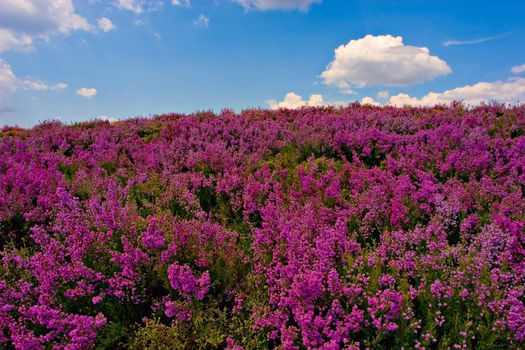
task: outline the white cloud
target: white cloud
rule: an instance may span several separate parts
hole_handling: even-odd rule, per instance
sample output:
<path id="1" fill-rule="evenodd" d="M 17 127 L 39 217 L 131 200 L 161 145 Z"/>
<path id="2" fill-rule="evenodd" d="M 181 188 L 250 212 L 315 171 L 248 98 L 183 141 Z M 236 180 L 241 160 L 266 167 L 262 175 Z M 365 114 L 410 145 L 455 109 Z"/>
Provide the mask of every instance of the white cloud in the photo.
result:
<path id="1" fill-rule="evenodd" d="M 320 94 L 312 94 L 307 102 L 307 105 L 310 106 L 321 106 L 326 104 L 323 99 L 323 96 Z"/>
<path id="2" fill-rule="evenodd" d="M 17 34 L 9 30 L 0 28 L 0 52 L 3 52 L 12 49 L 19 51 L 26 52 L 31 52 L 35 50 L 33 43 L 33 39 L 31 36 L 24 34 Z"/>
<path id="3" fill-rule="evenodd" d="M 389 86 L 404 86 L 429 80 L 437 76 L 451 73 L 451 69 L 446 62 L 436 56 L 431 56 L 427 48 L 404 45 L 402 36 L 382 35 L 378 36 L 368 35 L 363 38 L 349 41 L 346 45 L 339 46 L 335 51 L 335 58 L 321 75 L 325 84 L 339 87 L 353 85 L 359 87 L 378 85 Z"/>
<path id="4" fill-rule="evenodd" d="M 506 81 L 485 82 L 481 82 L 471 85 L 459 87 L 439 93 L 435 92 L 431 92 L 419 99 L 403 93 L 390 97 L 389 103 L 398 106 L 408 105 L 423 106 L 429 106 L 437 104 L 446 104 L 455 101 L 462 101 L 467 104 L 476 105 L 481 103 L 494 101 L 513 104 L 520 100 L 525 102 L 525 78 L 511 78 Z"/>
<path id="5" fill-rule="evenodd" d="M 111 123 L 115 122 L 119 119 L 109 117 L 106 115 L 102 115 L 97 118 L 95 118 L 103 121 L 107 121 Z"/>
<path id="6" fill-rule="evenodd" d="M 303 12 L 307 12 L 310 8 L 312 4 L 321 3 L 322 0 L 232 0 L 242 6 L 247 10 L 254 9 L 265 11 L 268 10 L 298 10 Z"/>
<path id="7" fill-rule="evenodd" d="M 67 88 L 68 86 L 67 84 L 63 83 L 58 83 L 54 85 L 53 86 L 52 90 L 62 90 Z"/>
<path id="8" fill-rule="evenodd" d="M 97 90 L 94 88 L 81 88 L 76 91 L 77 95 L 87 98 L 90 98 L 96 95 L 97 94 Z"/>
<path id="9" fill-rule="evenodd" d="M 142 7 L 142 3 L 141 1 L 133 0 L 118 0 L 116 4 L 115 4 L 117 8 L 134 12 L 136 14 L 140 14 L 144 12 L 144 8 Z"/>
<path id="10" fill-rule="evenodd" d="M 454 39 L 443 42 L 443 46 L 448 47 L 448 46 L 465 45 L 469 45 L 481 43 L 501 38 L 510 34 L 511 33 L 504 33 L 504 34 L 493 36 L 489 36 L 475 39 L 467 40 L 454 40 Z"/>
<path id="11" fill-rule="evenodd" d="M 324 101 L 323 96 L 319 94 L 312 94 L 307 101 L 303 100 L 301 96 L 293 92 L 288 92 L 285 96 L 283 101 L 279 102 L 273 99 L 266 101 L 271 109 L 287 108 L 292 109 L 308 106 L 310 107 L 328 105 L 335 105 L 342 104 L 341 102 L 329 103 Z"/>
<path id="12" fill-rule="evenodd" d="M 11 108 L 11 97 L 17 88 L 17 79 L 10 66 L 6 61 L 0 59 L 0 112 L 8 110 Z"/>
<path id="13" fill-rule="evenodd" d="M 518 65 L 511 68 L 511 71 L 515 74 L 519 74 L 525 72 L 525 64 L 521 64 L 523 65 Z"/>
<path id="14" fill-rule="evenodd" d="M 377 97 L 381 99 L 387 99 L 389 96 L 389 91 L 378 91 L 377 93 Z"/>
<path id="15" fill-rule="evenodd" d="M 39 81 L 34 81 L 25 79 L 20 82 L 22 87 L 26 90 L 47 91 L 54 91 L 66 89 L 68 85 L 64 83 L 58 83 L 53 85 L 49 85 L 43 82 Z"/>
<path id="16" fill-rule="evenodd" d="M 365 96 L 360 102 L 361 104 L 366 105 L 380 106 L 381 105 L 372 98 L 368 96 Z"/>
<path id="17" fill-rule="evenodd" d="M 348 83 L 344 81 L 339 81 L 341 82 L 336 83 L 336 85 L 340 90 L 341 93 L 346 94 L 356 94 L 356 92 L 351 89 L 349 84 Z"/>
<path id="18" fill-rule="evenodd" d="M 111 20 L 105 17 L 103 17 L 98 20 L 98 25 L 101 30 L 105 32 L 108 32 L 112 30 L 116 29 L 116 27 L 112 22 Z"/>
<path id="19" fill-rule="evenodd" d="M 163 7 L 163 0 L 117 0 L 113 5 L 120 9 L 130 11 L 138 15 L 143 14 L 141 13 L 148 12 L 158 10 Z"/>
<path id="20" fill-rule="evenodd" d="M 73 4 L 71 0 L 0 0 L 0 47 L 0 52 L 10 50 L 16 50 L 28 52 L 35 50 L 33 44 L 36 39 L 43 40 L 48 40 L 50 35 L 63 34 L 68 34 L 73 31 L 78 30 L 90 30 L 91 27 L 85 18 L 76 13 Z"/>
<path id="21" fill-rule="evenodd" d="M 67 88 L 67 84 L 65 83 L 60 83 L 53 85 L 54 89 L 52 90 L 65 90 L 63 89 Z"/>
<path id="22" fill-rule="evenodd" d="M 19 79 L 14 73 L 10 64 L 0 58 L 0 111 L 10 110 L 12 107 L 12 98 L 15 92 L 20 89 L 41 91 L 56 90 L 62 90 L 68 87 L 66 83 L 60 83 L 52 85 L 48 85 L 40 81 L 34 81 L 27 79 Z"/>
<path id="23" fill-rule="evenodd" d="M 204 15 L 202 14 L 194 21 L 194 25 L 198 27 L 204 28 L 208 28 L 209 26 L 210 19 Z"/>
<path id="24" fill-rule="evenodd" d="M 172 4 L 175 6 L 182 6 L 180 5 L 190 6 L 190 0 L 172 0 Z"/>

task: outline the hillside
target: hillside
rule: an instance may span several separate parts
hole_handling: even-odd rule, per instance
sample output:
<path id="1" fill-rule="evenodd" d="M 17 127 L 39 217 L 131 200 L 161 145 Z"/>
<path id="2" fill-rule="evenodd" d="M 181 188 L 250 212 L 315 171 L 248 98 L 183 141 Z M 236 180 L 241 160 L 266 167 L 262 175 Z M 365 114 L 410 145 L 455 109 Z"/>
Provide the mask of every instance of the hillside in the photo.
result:
<path id="1" fill-rule="evenodd" d="M 329 107 L 213 113 L 176 114 L 114 122 L 96 121 L 67 125 L 56 122 L 44 122 L 31 129 L 3 127 L 0 138 L 0 348 L 33 349 L 231 349 L 379 349 L 519 349 L 525 346 L 525 106 L 487 105 L 469 109 L 460 104 L 427 108 L 376 107 L 354 104 L 344 108 Z"/>

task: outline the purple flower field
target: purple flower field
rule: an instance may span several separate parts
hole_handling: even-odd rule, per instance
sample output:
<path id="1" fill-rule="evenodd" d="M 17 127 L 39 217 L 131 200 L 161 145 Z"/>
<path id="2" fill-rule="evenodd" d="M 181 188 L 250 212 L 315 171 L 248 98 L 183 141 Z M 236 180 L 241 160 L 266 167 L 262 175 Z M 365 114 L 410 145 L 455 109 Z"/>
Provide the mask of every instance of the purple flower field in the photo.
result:
<path id="1" fill-rule="evenodd" d="M 47 121 L 31 129 L 4 127 L 0 135 L 0 349 L 454 349 L 522 349 L 525 343 L 525 106 L 484 105 L 471 109 L 459 104 L 426 108 L 376 107 L 354 104 L 344 108 L 326 107 L 291 110 L 247 110 L 239 114 L 226 110 L 217 115 L 206 112 L 189 115 L 176 114 L 114 122 L 95 121 L 69 125 Z"/>

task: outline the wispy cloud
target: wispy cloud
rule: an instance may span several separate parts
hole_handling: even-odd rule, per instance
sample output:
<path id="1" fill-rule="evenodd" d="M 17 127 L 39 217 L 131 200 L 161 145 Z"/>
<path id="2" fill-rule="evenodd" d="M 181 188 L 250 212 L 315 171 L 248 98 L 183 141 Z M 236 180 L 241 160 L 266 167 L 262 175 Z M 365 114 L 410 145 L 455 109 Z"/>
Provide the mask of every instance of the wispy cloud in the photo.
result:
<path id="1" fill-rule="evenodd" d="M 66 89 L 68 85 L 62 82 L 54 84 L 48 84 L 38 80 L 22 79 L 16 76 L 12 69 L 11 65 L 6 61 L 0 58 L 0 112 L 12 111 L 12 105 L 13 95 L 19 90 L 50 91 L 57 91 Z"/>
<path id="2" fill-rule="evenodd" d="M 208 28 L 209 26 L 210 19 L 204 15 L 202 14 L 194 21 L 194 25 L 198 27 L 204 28 Z"/>
<path id="3" fill-rule="evenodd" d="M 525 64 L 521 64 L 523 65 L 518 65 L 511 68 L 511 71 L 516 74 L 519 74 L 525 72 Z"/>
<path id="4" fill-rule="evenodd" d="M 116 29 L 116 27 L 109 18 L 105 17 L 101 17 L 103 18 L 98 19 L 98 25 L 100 29 L 104 32 L 108 32 L 112 30 Z"/>
<path id="5" fill-rule="evenodd" d="M 456 39 L 447 40 L 443 42 L 443 46 L 447 47 L 449 46 L 466 45 L 470 45 L 477 44 L 497 39 L 504 37 L 510 34 L 510 32 L 509 32 L 498 35 L 492 36 L 490 36 L 468 40 L 454 40 Z"/>
<path id="6" fill-rule="evenodd" d="M 263 11 L 272 10 L 298 10 L 302 12 L 308 12 L 312 4 L 317 4 L 322 2 L 322 0 L 232 0 L 245 8 L 245 10 L 249 10 L 254 9 Z"/>

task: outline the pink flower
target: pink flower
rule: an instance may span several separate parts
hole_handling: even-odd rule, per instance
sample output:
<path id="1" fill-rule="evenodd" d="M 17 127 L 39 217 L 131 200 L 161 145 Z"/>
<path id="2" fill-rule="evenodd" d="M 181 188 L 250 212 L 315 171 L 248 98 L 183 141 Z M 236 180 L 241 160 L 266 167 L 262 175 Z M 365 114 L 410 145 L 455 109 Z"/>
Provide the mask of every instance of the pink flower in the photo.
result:
<path id="1" fill-rule="evenodd" d="M 210 286 L 210 277 L 208 272 L 203 273 L 200 278 L 196 279 L 191 269 L 188 265 L 180 265 L 177 263 L 173 263 L 168 269 L 168 278 L 173 289 L 177 290 L 180 294 L 188 299 L 194 297 L 198 300 L 202 300 L 207 293 Z"/>

